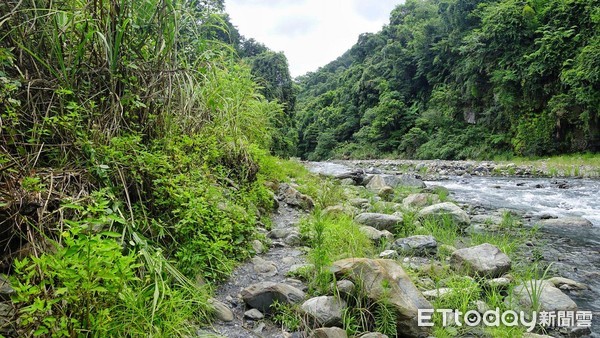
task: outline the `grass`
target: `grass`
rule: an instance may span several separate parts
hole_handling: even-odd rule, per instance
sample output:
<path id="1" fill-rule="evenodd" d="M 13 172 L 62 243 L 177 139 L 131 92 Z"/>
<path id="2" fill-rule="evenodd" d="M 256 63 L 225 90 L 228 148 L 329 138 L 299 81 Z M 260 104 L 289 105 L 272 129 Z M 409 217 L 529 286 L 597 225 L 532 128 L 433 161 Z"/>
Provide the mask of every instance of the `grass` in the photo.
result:
<path id="1" fill-rule="evenodd" d="M 600 154 L 588 153 L 563 155 L 542 158 L 529 158 L 517 157 L 506 160 L 498 161 L 502 164 L 511 163 L 522 166 L 531 166 L 538 171 L 541 175 L 555 177 L 562 176 L 589 177 L 600 177 Z"/>

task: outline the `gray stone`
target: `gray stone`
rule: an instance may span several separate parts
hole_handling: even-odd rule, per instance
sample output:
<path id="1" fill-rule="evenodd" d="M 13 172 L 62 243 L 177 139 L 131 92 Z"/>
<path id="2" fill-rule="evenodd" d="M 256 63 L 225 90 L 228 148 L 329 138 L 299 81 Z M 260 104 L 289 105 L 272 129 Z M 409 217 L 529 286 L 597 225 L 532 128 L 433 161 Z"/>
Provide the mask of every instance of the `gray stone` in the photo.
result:
<path id="1" fill-rule="evenodd" d="M 587 290 L 588 286 L 584 284 L 567 278 L 559 277 L 553 277 L 548 279 L 548 282 L 552 283 L 554 286 L 562 290 Z"/>
<path id="2" fill-rule="evenodd" d="M 284 183 L 279 185 L 278 198 L 287 204 L 293 207 L 297 207 L 301 208 L 305 210 L 311 210 L 314 206 L 314 201 L 308 196 L 301 193 L 294 188 L 288 184 Z"/>
<path id="3" fill-rule="evenodd" d="M 387 186 L 388 187 L 395 188 L 399 186 L 413 187 L 420 188 L 425 188 L 425 183 L 421 180 L 407 174 L 401 175 L 391 175 L 379 174 L 373 176 L 370 180 L 366 187 L 370 190 L 377 193 L 383 188 Z"/>
<path id="4" fill-rule="evenodd" d="M 471 223 L 473 226 L 478 225 L 481 230 L 492 231 L 496 231 L 500 229 L 503 221 L 503 217 L 496 215 L 474 215 L 471 219 Z"/>
<path id="5" fill-rule="evenodd" d="M 415 286 L 409 277 L 399 264 L 392 260 L 360 258 L 350 258 L 334 262 L 332 269 L 336 276 L 341 277 L 343 276 L 365 286 L 364 290 L 368 298 L 376 301 L 384 297 L 388 303 L 396 310 L 398 331 L 407 337 L 418 337 L 425 336 L 429 333 L 430 329 L 426 327 L 418 327 L 417 316 L 419 309 L 433 309 L 432 305 L 427 301 Z"/>
<path id="6" fill-rule="evenodd" d="M 478 276 L 486 278 L 493 278 L 501 276 L 509 270 L 511 266 L 511 262 L 510 258 L 496 247 L 488 243 L 485 243 L 477 246 L 461 249 L 454 251 L 451 256 L 450 263 L 455 270 L 465 272 L 472 276 Z"/>
<path id="7" fill-rule="evenodd" d="M 346 331 L 340 328 L 336 327 L 333 327 L 329 328 L 319 328 L 313 331 L 310 337 L 313 338 L 346 338 L 348 337 Z"/>
<path id="8" fill-rule="evenodd" d="M 523 338 L 554 338 L 554 337 L 546 335 L 542 335 L 533 333 L 525 332 L 522 337 Z"/>
<path id="9" fill-rule="evenodd" d="M 464 228 L 470 225 L 470 219 L 467 213 L 455 204 L 450 202 L 446 202 L 429 206 L 422 209 L 417 213 L 417 218 L 439 218 L 448 215 L 459 227 Z"/>
<path id="10" fill-rule="evenodd" d="M 355 287 L 354 283 L 348 280 L 340 280 L 336 282 L 336 285 L 337 289 L 340 293 L 347 294 L 352 294 L 353 290 L 354 292 Z"/>
<path id="11" fill-rule="evenodd" d="M 421 208 L 430 205 L 434 204 L 439 203 L 440 200 L 438 195 L 433 194 L 429 193 L 419 193 L 415 194 L 412 194 L 404 198 L 402 202 L 404 206 L 411 208 Z"/>
<path id="12" fill-rule="evenodd" d="M 224 322 L 229 322 L 233 321 L 234 317 L 233 313 L 229 307 L 229 306 L 215 299 L 209 299 L 209 304 L 213 307 L 214 311 L 214 314 L 217 319 Z"/>
<path id="13" fill-rule="evenodd" d="M 258 240 L 253 240 L 251 244 L 253 249 L 256 254 L 260 254 L 264 252 L 264 246 L 262 242 Z"/>
<path id="14" fill-rule="evenodd" d="M 342 320 L 343 312 L 347 305 L 345 301 L 333 296 L 322 296 L 316 297 L 307 300 L 301 305 L 301 309 L 307 314 L 320 326 L 334 326 L 342 324 Z"/>
<path id="15" fill-rule="evenodd" d="M 486 281 L 486 285 L 491 288 L 496 289 L 507 289 L 513 281 L 509 278 L 505 277 L 500 277 L 496 278 L 490 279 Z"/>
<path id="16" fill-rule="evenodd" d="M 383 230 L 394 231 L 396 226 L 400 225 L 404 220 L 400 217 L 391 215 L 376 213 L 361 213 L 353 219 L 358 223 L 364 225 L 373 227 L 379 230 Z"/>
<path id="17" fill-rule="evenodd" d="M 517 305 L 530 309 L 536 299 L 539 306 L 539 311 L 577 311 L 577 304 L 568 296 L 550 282 L 541 280 L 531 280 L 515 287 L 512 292 L 513 298 Z"/>
<path id="18" fill-rule="evenodd" d="M 394 259 L 399 257 L 398 252 L 395 250 L 385 250 L 379 254 L 379 258 L 386 259 Z"/>
<path id="19" fill-rule="evenodd" d="M 588 220 L 584 218 L 580 217 L 561 217 L 563 218 L 551 219 L 547 219 L 539 221 L 539 224 L 546 227 L 577 227 L 590 228 L 594 225 Z"/>
<path id="20" fill-rule="evenodd" d="M 253 257 L 252 260 L 254 271 L 260 274 L 265 276 L 270 277 L 277 275 L 278 271 L 276 264 L 274 262 L 265 260 L 259 257 Z"/>
<path id="21" fill-rule="evenodd" d="M 443 297 L 448 295 L 452 293 L 454 289 L 448 288 L 437 288 L 439 289 L 429 290 L 425 291 L 422 293 L 424 297 L 430 300 Z"/>
<path id="22" fill-rule="evenodd" d="M 368 238 L 372 240 L 376 243 L 379 244 L 383 240 L 389 242 L 393 241 L 394 237 L 392 233 L 386 230 L 381 231 L 374 228 L 370 226 L 360 226 L 359 231 L 365 235 Z"/>
<path id="23" fill-rule="evenodd" d="M 386 186 L 387 187 L 384 187 L 377 192 L 378 196 L 382 198 L 383 200 L 390 201 L 392 198 L 394 193 L 394 189 Z"/>
<path id="24" fill-rule="evenodd" d="M 258 310 L 256 309 L 251 309 L 245 312 L 244 313 L 244 317 L 247 318 L 254 320 L 259 320 L 264 318 L 264 314 Z"/>
<path id="25" fill-rule="evenodd" d="M 368 199 L 361 198 L 353 198 L 348 201 L 351 206 L 358 208 L 364 208 L 369 206 L 370 202 Z"/>
<path id="26" fill-rule="evenodd" d="M 386 335 L 381 333 L 368 333 L 361 335 L 360 338 L 390 338 Z"/>
<path id="27" fill-rule="evenodd" d="M 415 255 L 419 256 L 424 255 L 434 255 L 437 251 L 437 243 L 434 237 L 426 235 L 416 235 L 410 237 L 397 239 L 392 245 L 391 248 L 397 250 L 398 254 L 405 255 Z"/>
<path id="28" fill-rule="evenodd" d="M 282 303 L 298 303 L 304 299 L 305 295 L 302 291 L 292 286 L 283 283 L 267 282 L 261 282 L 249 286 L 241 291 L 242 300 L 252 308 L 255 308 L 264 313 L 269 312 L 271 304 L 275 301 Z"/>

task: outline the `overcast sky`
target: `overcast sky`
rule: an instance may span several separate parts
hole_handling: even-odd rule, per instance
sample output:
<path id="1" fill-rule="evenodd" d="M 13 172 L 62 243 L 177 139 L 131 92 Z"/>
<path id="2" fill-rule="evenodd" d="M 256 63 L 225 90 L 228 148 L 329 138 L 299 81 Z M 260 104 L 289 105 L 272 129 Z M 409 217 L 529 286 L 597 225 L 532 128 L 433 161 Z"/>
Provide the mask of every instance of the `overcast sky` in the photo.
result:
<path id="1" fill-rule="evenodd" d="M 296 77 L 310 71 L 314 71 L 337 58 L 357 42 L 359 34 L 366 32 L 376 32 L 389 22 L 389 14 L 394 7 L 403 1 L 397 0 L 225 0 L 226 10 L 230 17 L 232 22 L 246 38 L 253 38 L 275 51 L 283 51 L 288 59 L 292 76 Z"/>

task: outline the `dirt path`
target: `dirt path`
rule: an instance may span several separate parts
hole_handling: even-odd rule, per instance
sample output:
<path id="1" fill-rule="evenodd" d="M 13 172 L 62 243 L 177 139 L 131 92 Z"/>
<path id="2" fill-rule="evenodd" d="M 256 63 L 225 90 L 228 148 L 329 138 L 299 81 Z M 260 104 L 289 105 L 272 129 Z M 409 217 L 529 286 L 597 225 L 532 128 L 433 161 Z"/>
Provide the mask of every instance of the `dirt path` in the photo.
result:
<path id="1" fill-rule="evenodd" d="M 216 299 L 231 307 L 234 317 L 232 322 L 218 322 L 213 325 L 212 333 L 222 337 L 235 338 L 259 337 L 272 338 L 286 337 L 290 335 L 267 319 L 253 320 L 244 317 L 244 312 L 249 310 L 239 295 L 241 290 L 253 284 L 260 282 L 283 282 L 302 290 L 306 288 L 301 281 L 286 277 L 286 274 L 293 265 L 306 263 L 302 248 L 296 245 L 299 236 L 298 223 L 303 214 L 301 211 L 290 207 L 283 202 L 272 218 L 272 229 L 268 236 L 272 239 L 271 247 L 266 252 L 257 255 L 251 260 L 236 268 L 227 282 L 221 285 L 217 290 L 215 295 Z M 281 238 L 276 238 L 288 234 Z"/>

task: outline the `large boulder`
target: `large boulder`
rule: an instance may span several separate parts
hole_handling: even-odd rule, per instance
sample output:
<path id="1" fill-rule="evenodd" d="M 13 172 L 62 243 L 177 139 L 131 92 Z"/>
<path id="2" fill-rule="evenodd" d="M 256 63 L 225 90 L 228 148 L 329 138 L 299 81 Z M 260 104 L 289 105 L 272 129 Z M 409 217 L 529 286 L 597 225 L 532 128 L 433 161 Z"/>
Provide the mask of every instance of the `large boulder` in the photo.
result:
<path id="1" fill-rule="evenodd" d="M 556 311 L 576 311 L 577 307 L 576 303 L 559 289 L 554 286 L 551 282 L 542 280 L 531 280 L 517 286 L 513 289 L 512 296 L 512 300 L 516 302 L 516 305 L 529 309 L 535 306 L 535 304 L 539 305 L 539 309 L 534 309 L 534 310 L 551 312 Z"/>
<path id="2" fill-rule="evenodd" d="M 391 215 L 376 213 L 362 213 L 355 217 L 354 221 L 357 223 L 375 228 L 379 230 L 383 230 L 394 231 L 397 226 L 403 222 L 403 218 L 398 215 Z"/>
<path id="3" fill-rule="evenodd" d="M 415 193 L 417 194 L 412 194 L 404 198 L 402 202 L 405 207 L 414 208 L 421 208 L 430 205 L 434 204 L 439 203 L 440 200 L 438 195 L 429 193 Z"/>
<path id="4" fill-rule="evenodd" d="M 273 302 L 277 301 L 281 303 L 298 303 L 304 299 L 305 295 L 301 290 L 287 284 L 271 282 L 261 282 L 249 286 L 241 291 L 242 298 L 247 305 L 264 313 L 268 313 Z"/>
<path id="5" fill-rule="evenodd" d="M 539 224 L 545 227 L 573 227 L 590 228 L 594 225 L 588 220 L 584 218 L 580 217 L 563 217 L 561 218 L 551 219 L 547 219 L 539 221 Z"/>
<path id="6" fill-rule="evenodd" d="M 342 325 L 342 320 L 343 312 L 347 305 L 345 301 L 337 297 L 329 296 L 321 296 L 319 297 L 315 297 L 307 300 L 301 305 L 301 309 L 307 314 L 320 326 L 333 326 Z"/>
<path id="7" fill-rule="evenodd" d="M 284 202 L 293 207 L 301 208 L 307 210 L 311 210 L 314 206 L 314 201 L 310 197 L 306 195 L 301 193 L 289 184 L 283 183 L 279 185 L 278 195 L 278 199 Z"/>
<path id="8" fill-rule="evenodd" d="M 509 270 L 511 266 L 511 262 L 510 258 L 495 246 L 488 243 L 486 243 L 472 247 L 457 250 L 452 253 L 450 260 L 450 262 L 454 269 L 458 271 L 462 271 L 472 276 L 478 276 L 486 278 L 491 278 L 500 277 Z"/>
<path id="9" fill-rule="evenodd" d="M 455 204 L 450 202 L 443 202 L 445 203 L 440 203 L 429 206 L 422 209 L 417 213 L 417 218 L 440 218 L 445 216 L 449 216 L 460 228 L 465 228 L 470 225 L 470 219 L 467 213 Z"/>
<path id="10" fill-rule="evenodd" d="M 401 238 L 394 241 L 391 247 L 395 250 L 402 255 L 417 255 L 415 256 L 432 255 L 437 252 L 437 242 L 434 237 L 427 235 L 416 235 L 411 237 Z"/>
<path id="11" fill-rule="evenodd" d="M 418 326 L 417 318 L 419 309 L 433 309 L 432 305 L 426 300 L 413 283 L 402 267 L 393 260 L 360 258 L 350 258 L 337 261 L 333 264 L 332 270 L 338 278 L 346 278 L 364 287 L 364 291 L 369 299 L 376 301 L 384 299 L 396 310 L 398 330 L 404 337 L 421 337 L 429 335 L 429 328 Z"/>
<path id="12" fill-rule="evenodd" d="M 394 175 L 378 174 L 380 175 L 375 175 L 371 178 L 366 186 L 371 191 L 378 193 L 382 188 L 387 187 L 395 188 L 399 186 L 413 187 L 418 188 L 425 188 L 426 186 L 423 181 L 412 176 L 407 174 L 399 175 Z"/>

